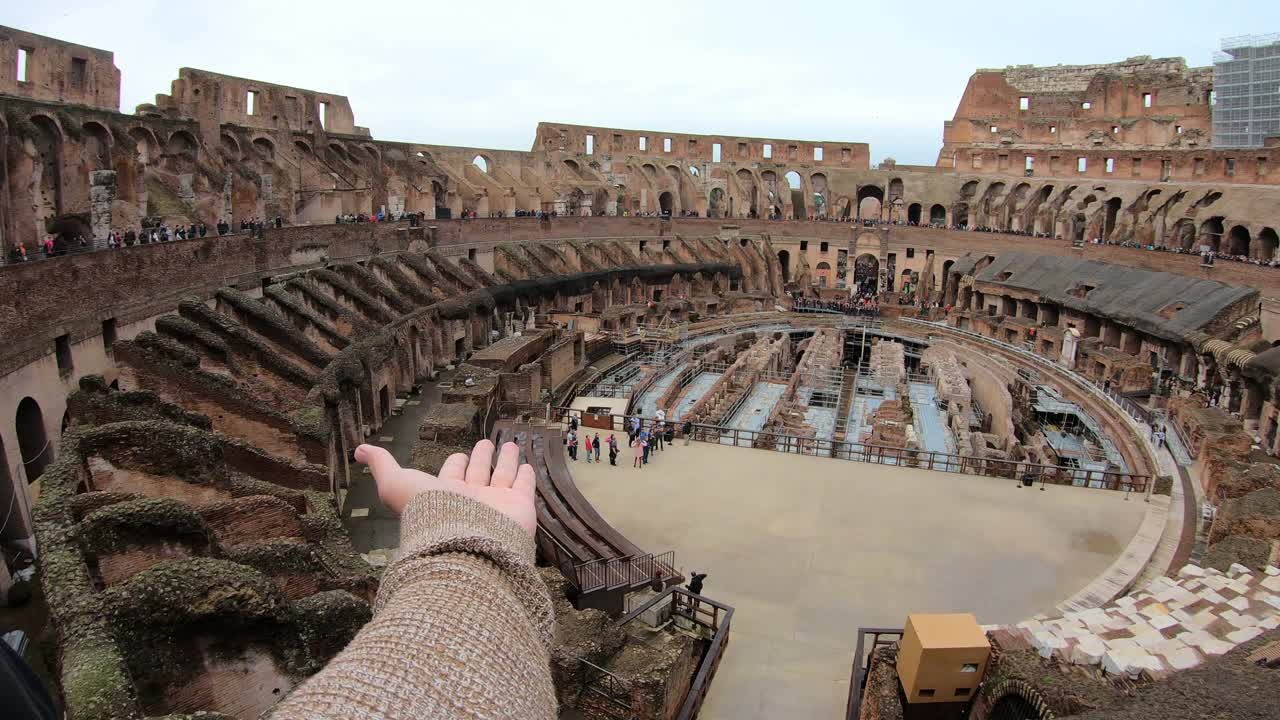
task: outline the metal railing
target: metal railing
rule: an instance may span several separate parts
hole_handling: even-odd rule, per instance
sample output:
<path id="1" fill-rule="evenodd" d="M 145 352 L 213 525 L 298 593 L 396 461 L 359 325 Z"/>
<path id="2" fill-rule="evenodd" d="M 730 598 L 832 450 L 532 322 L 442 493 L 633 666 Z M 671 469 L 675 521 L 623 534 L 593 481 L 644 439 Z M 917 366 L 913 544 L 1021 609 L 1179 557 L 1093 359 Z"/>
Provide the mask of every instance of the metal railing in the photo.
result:
<path id="1" fill-rule="evenodd" d="M 653 581 L 655 577 L 664 582 L 677 576 L 674 566 L 674 550 L 655 555 L 651 553 L 641 555 L 599 559 L 576 564 L 573 575 L 578 590 L 583 593 L 624 588 L 632 589 Z"/>
<path id="2" fill-rule="evenodd" d="M 651 608 L 669 601 L 671 616 L 692 623 L 699 632 L 709 636 L 709 643 L 698 665 L 696 673 L 675 720 L 692 720 L 698 715 L 727 646 L 734 608 L 689 591 L 683 587 L 673 586 L 654 596 L 634 610 L 617 621 L 617 626 L 623 626 L 638 618 Z"/>
<path id="3" fill-rule="evenodd" d="M 693 439 L 703 442 L 765 449 L 818 457 L 826 457 L 860 462 L 965 474 L 1010 478 L 1032 483 L 1066 485 L 1131 492 L 1144 492 L 1150 484 L 1150 476 L 1127 472 L 1094 470 L 989 458 L 981 458 L 956 454 L 780 434 L 775 432 L 746 430 L 730 427 L 702 424 L 694 424 Z M 569 414 L 580 411 L 559 407 L 551 409 L 551 422 L 559 422 Z M 625 416 L 611 415 L 614 427 L 625 428 Z M 643 425 L 648 426 L 654 422 L 648 418 Z"/>
<path id="4" fill-rule="evenodd" d="M 860 707 L 867 675 L 870 669 L 870 657 L 878 649 L 889 646 L 900 641 L 905 631 L 901 628 L 860 628 L 858 632 L 858 638 L 852 668 L 848 699 L 846 707 L 846 720 L 857 720 L 860 713 Z M 872 639 L 869 648 L 866 643 L 868 636 Z"/>
<path id="5" fill-rule="evenodd" d="M 628 712 L 632 710 L 631 699 L 631 692 L 626 682 L 616 675 L 601 667 L 579 656 L 578 660 L 583 669 L 583 684 L 579 692 L 579 698 L 582 692 L 589 692 L 598 696 Z"/>

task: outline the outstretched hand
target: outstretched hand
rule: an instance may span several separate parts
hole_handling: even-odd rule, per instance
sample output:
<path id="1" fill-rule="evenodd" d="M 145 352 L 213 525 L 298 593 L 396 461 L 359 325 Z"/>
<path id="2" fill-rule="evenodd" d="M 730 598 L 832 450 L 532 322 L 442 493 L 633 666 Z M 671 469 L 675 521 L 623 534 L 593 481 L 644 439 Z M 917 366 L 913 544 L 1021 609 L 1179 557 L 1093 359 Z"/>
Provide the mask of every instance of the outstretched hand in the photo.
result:
<path id="1" fill-rule="evenodd" d="M 376 482 L 380 499 L 394 512 L 401 513 L 415 495 L 432 490 L 455 492 L 485 504 L 512 519 L 532 536 L 537 528 L 534 504 L 535 474 L 530 464 L 519 464 L 519 449 L 513 442 L 504 443 L 495 466 L 491 463 L 495 447 L 489 439 L 477 442 L 470 456 L 460 453 L 453 454 L 443 464 L 437 477 L 417 470 L 402 468 L 387 449 L 362 443 L 355 451 L 355 460 L 368 466 Z"/>

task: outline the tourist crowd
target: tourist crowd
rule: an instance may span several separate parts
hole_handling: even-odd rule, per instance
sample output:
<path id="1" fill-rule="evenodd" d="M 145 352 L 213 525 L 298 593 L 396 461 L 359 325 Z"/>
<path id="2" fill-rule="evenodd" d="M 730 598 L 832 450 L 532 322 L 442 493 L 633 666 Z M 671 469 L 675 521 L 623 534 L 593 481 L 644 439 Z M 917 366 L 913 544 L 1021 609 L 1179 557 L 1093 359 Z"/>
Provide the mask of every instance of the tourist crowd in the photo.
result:
<path id="1" fill-rule="evenodd" d="M 630 450 L 633 468 L 641 469 L 650 462 L 651 457 L 674 445 L 677 434 L 676 424 L 666 421 L 665 411 L 659 409 L 654 420 L 644 420 L 638 416 L 631 416 L 624 420 L 627 436 L 625 447 Z M 609 432 L 607 438 L 602 438 L 601 433 L 581 426 L 577 416 L 569 416 L 569 429 L 564 438 L 567 454 L 571 460 L 576 461 L 581 457 L 588 463 L 602 463 L 602 456 L 607 456 L 611 466 L 616 466 L 618 455 L 624 451 L 615 433 Z M 693 437 L 693 422 L 687 419 L 679 429 L 679 433 L 687 447 Z"/>

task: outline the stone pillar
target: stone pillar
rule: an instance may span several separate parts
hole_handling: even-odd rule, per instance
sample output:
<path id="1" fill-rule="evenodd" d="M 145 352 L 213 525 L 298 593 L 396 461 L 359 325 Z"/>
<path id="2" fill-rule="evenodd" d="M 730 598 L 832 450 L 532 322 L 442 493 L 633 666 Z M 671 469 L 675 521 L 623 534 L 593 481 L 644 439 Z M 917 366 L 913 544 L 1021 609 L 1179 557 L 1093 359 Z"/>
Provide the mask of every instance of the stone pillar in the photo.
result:
<path id="1" fill-rule="evenodd" d="M 179 195 L 182 202 L 186 207 L 191 208 L 195 207 L 196 198 L 194 190 L 194 175 L 190 173 L 178 174 L 179 188 Z M 230 219 L 229 213 L 225 218 Z M 227 182 L 231 179 L 228 177 Z"/>
<path id="2" fill-rule="evenodd" d="M 102 170 L 90 172 L 90 221 L 92 236 L 93 241 L 104 239 L 112 229 L 112 204 L 117 194 L 117 176 L 115 171 Z"/>

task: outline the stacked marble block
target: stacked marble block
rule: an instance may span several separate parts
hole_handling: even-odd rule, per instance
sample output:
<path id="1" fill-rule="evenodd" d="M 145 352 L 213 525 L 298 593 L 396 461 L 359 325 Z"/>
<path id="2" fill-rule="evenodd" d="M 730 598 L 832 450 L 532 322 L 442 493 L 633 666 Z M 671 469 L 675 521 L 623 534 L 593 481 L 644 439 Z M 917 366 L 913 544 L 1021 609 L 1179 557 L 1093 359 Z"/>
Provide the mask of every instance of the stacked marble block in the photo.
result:
<path id="1" fill-rule="evenodd" d="M 1215 569 L 1186 565 L 1175 578 L 1159 577 L 1144 589 L 1099 608 L 1069 612 L 1059 618 L 1040 617 L 1000 629 L 1038 649 L 1040 656 L 1078 665 L 1099 665 L 1109 674 L 1123 674 L 1134 678 L 1144 671 L 1157 678 L 1172 672 L 1193 668 L 1211 656 L 1220 655 L 1280 625 L 1280 569 L 1269 567 L 1259 573 L 1234 563 L 1225 574 Z"/>

